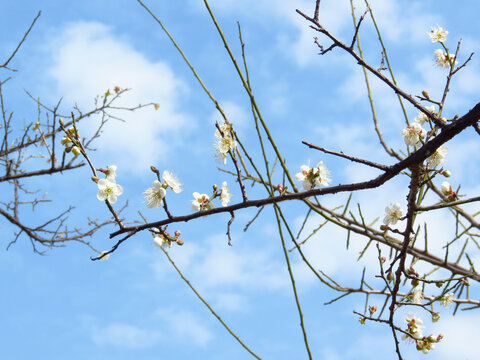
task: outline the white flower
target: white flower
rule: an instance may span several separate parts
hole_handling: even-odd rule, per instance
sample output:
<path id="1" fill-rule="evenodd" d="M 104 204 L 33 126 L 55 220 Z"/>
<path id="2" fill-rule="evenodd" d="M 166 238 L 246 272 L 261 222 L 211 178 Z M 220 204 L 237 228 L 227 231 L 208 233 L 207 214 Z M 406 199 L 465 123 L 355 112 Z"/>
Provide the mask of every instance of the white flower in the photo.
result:
<path id="1" fill-rule="evenodd" d="M 415 121 L 419 123 L 420 125 L 424 125 L 425 122 L 429 120 L 428 116 L 424 113 L 423 112 L 419 112 L 417 116 L 415 117 Z M 433 113 L 435 112 L 435 108 L 432 104 L 432 106 L 427 106 L 426 109 Z"/>
<path id="2" fill-rule="evenodd" d="M 426 159 L 428 165 L 431 169 L 436 167 L 438 165 L 444 161 L 447 150 L 444 146 L 441 146 L 435 151 L 436 152 Z"/>
<path id="3" fill-rule="evenodd" d="M 454 62 L 455 56 L 454 54 L 448 54 L 444 52 L 444 51 L 440 49 L 436 49 L 434 52 L 436 62 L 439 67 L 448 68 L 452 67 L 451 66 L 453 61 L 454 61 L 453 65 L 457 65 L 459 61 L 455 60 Z"/>
<path id="4" fill-rule="evenodd" d="M 165 182 L 175 193 L 179 193 L 182 192 L 181 185 L 182 185 L 179 181 L 177 177 L 173 174 L 172 173 L 165 170 L 162 175 L 162 177 Z"/>
<path id="5" fill-rule="evenodd" d="M 223 123 L 220 127 L 220 131 L 217 129 L 215 132 L 215 137 L 219 139 L 215 146 L 215 150 L 217 151 L 216 157 L 218 157 L 223 163 L 225 166 L 227 159 L 227 155 L 230 150 L 234 150 L 237 146 L 237 143 L 231 134 L 232 124 Z"/>
<path id="6" fill-rule="evenodd" d="M 114 181 L 108 178 L 104 179 L 99 179 L 97 185 L 99 189 L 97 195 L 97 199 L 101 201 L 108 200 L 112 205 L 117 201 L 117 197 L 123 193 L 123 188 L 118 184 Z"/>
<path id="7" fill-rule="evenodd" d="M 227 188 L 227 183 L 225 180 L 222 184 L 221 195 L 220 193 L 220 198 L 222 202 L 222 206 L 227 206 L 230 201 L 230 199 L 232 196 L 232 194 L 228 192 L 229 190 L 228 186 Z"/>
<path id="8" fill-rule="evenodd" d="M 302 181 L 302 185 L 305 190 L 310 190 L 316 187 L 327 186 L 331 180 L 329 177 L 330 172 L 323 163 L 324 162 L 320 161 L 315 168 L 310 168 L 306 165 L 303 165 L 300 167 L 301 171 L 295 175 L 296 181 Z"/>
<path id="9" fill-rule="evenodd" d="M 441 190 L 444 195 L 447 196 L 451 195 L 453 192 L 451 185 L 446 181 L 444 181 L 441 185 Z"/>
<path id="10" fill-rule="evenodd" d="M 441 27 L 437 27 L 432 29 L 429 34 L 430 37 L 432 42 L 440 42 L 442 43 L 446 41 L 446 38 L 449 32 Z"/>
<path id="11" fill-rule="evenodd" d="M 386 214 L 383 221 L 385 225 L 389 225 L 390 224 L 394 225 L 396 224 L 398 220 L 400 220 L 403 214 L 403 211 L 399 203 L 393 203 L 395 204 L 391 204 L 385 208 L 385 212 Z"/>
<path id="12" fill-rule="evenodd" d="M 165 190 L 159 180 L 155 180 L 152 184 L 152 187 L 144 191 L 144 195 L 147 201 L 147 206 L 148 208 L 159 207 L 163 204 L 163 199 L 166 195 L 166 190 Z"/>
<path id="13" fill-rule="evenodd" d="M 117 166 L 115 165 L 109 165 L 111 166 L 107 166 L 106 178 L 111 180 L 115 181 L 117 175 L 116 174 Z"/>
<path id="14" fill-rule="evenodd" d="M 445 307 L 447 307 L 451 304 L 453 303 L 454 295 L 453 293 L 447 293 L 449 294 L 445 294 L 441 299 L 441 305 Z"/>
<path id="15" fill-rule="evenodd" d="M 158 236 L 155 236 L 153 242 L 155 246 L 166 249 L 167 247 L 171 247 L 171 244 L 165 237 L 156 235 Z"/>
<path id="16" fill-rule="evenodd" d="M 414 314 L 410 312 L 405 318 L 405 320 L 407 323 L 407 329 L 406 331 L 416 339 L 421 339 L 423 336 L 423 321 L 419 318 L 417 318 Z M 405 334 L 402 335 L 402 340 L 406 340 L 410 342 L 414 341 L 411 337 Z"/>
<path id="17" fill-rule="evenodd" d="M 107 254 L 107 251 L 102 251 L 99 256 L 100 257 L 99 261 L 100 260 L 104 261 L 109 259 L 110 255 L 111 254 Z"/>
<path id="18" fill-rule="evenodd" d="M 424 138 L 426 134 L 426 131 L 421 127 L 420 123 L 413 123 L 402 130 L 401 134 L 404 138 L 405 144 L 408 146 L 416 146 L 422 143 L 419 140 Z"/>
<path id="19" fill-rule="evenodd" d="M 221 133 L 218 129 L 216 130 L 214 135 L 219 139 L 226 137 L 231 137 L 232 124 L 230 123 L 225 123 L 219 126 L 221 131 Z M 222 135 L 223 133 L 223 137 Z"/>
<path id="20" fill-rule="evenodd" d="M 412 300 L 413 303 L 417 304 L 421 304 L 422 300 L 423 300 L 424 296 L 422 292 L 422 290 L 420 286 L 416 286 L 413 291 Z"/>
<path id="21" fill-rule="evenodd" d="M 196 211 L 202 211 L 212 209 L 214 208 L 214 205 L 210 200 L 209 196 L 205 194 L 198 194 L 200 193 L 194 191 L 193 196 L 196 200 L 192 200 L 192 204 L 191 205 L 193 210 Z"/>

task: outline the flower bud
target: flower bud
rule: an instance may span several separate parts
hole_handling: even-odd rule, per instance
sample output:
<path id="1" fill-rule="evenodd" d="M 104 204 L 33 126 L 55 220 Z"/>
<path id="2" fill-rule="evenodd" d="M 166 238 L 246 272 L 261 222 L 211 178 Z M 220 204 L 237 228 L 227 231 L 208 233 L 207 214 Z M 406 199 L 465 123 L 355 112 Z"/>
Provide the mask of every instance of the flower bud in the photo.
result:
<path id="1" fill-rule="evenodd" d="M 439 288 L 440 288 L 445 284 L 441 281 L 438 281 L 434 284 Z"/>
<path id="2" fill-rule="evenodd" d="M 160 106 L 158 103 L 154 103 L 153 105 L 155 110 L 157 110 L 161 107 Z"/>
<path id="3" fill-rule="evenodd" d="M 61 144 L 64 145 L 68 145 L 70 142 L 70 138 L 68 137 L 63 137 L 61 141 Z"/>
<path id="4" fill-rule="evenodd" d="M 177 239 L 176 243 L 177 241 L 177 245 L 181 246 L 185 244 L 184 243 L 182 240 L 178 239 Z"/>
<path id="5" fill-rule="evenodd" d="M 94 176 L 92 176 L 91 179 L 93 182 L 98 183 L 99 180 L 98 177 Z"/>
<path id="6" fill-rule="evenodd" d="M 413 287 L 414 286 L 418 286 L 419 284 L 419 280 L 417 279 L 412 279 L 411 283 Z"/>
<path id="7" fill-rule="evenodd" d="M 73 154 L 76 156 L 80 155 L 81 153 L 81 151 L 79 147 L 75 146 L 73 148 L 72 146 L 72 150 L 71 148 Z"/>
<path id="8" fill-rule="evenodd" d="M 434 322 L 434 323 L 439 321 L 440 317 L 440 314 L 438 313 L 433 313 L 432 316 L 432 322 Z"/>
<path id="9" fill-rule="evenodd" d="M 437 341 L 441 341 L 444 337 L 444 335 L 443 334 L 439 334 L 437 337 Z"/>
<path id="10" fill-rule="evenodd" d="M 178 230 L 176 230 L 174 234 L 175 234 L 176 238 L 177 237 L 181 235 L 181 232 Z"/>
<path id="11" fill-rule="evenodd" d="M 284 191 L 284 188 L 282 184 L 279 184 L 277 187 L 278 190 L 280 194 Z"/>
<path id="12" fill-rule="evenodd" d="M 442 171 L 441 174 L 442 175 L 445 177 L 449 178 L 451 176 L 451 172 L 448 170 L 444 170 L 446 171 Z"/>
<path id="13" fill-rule="evenodd" d="M 218 188 L 216 184 L 214 184 L 213 187 L 213 191 L 216 192 Z"/>
<path id="14" fill-rule="evenodd" d="M 32 128 L 34 130 L 39 130 L 40 128 L 40 122 L 37 121 Z"/>
<path id="15" fill-rule="evenodd" d="M 394 280 L 394 277 L 391 271 L 390 270 L 387 274 L 387 280 L 390 282 Z"/>
<path id="16" fill-rule="evenodd" d="M 382 224 L 380 227 L 380 230 L 384 231 L 389 229 L 389 227 L 385 225 Z"/>
<path id="17" fill-rule="evenodd" d="M 377 311 L 377 307 L 378 306 L 374 305 L 369 307 L 370 315 L 372 315 Z"/>
<path id="18" fill-rule="evenodd" d="M 382 264 L 386 262 L 386 257 L 382 256 L 384 257 L 380 257 L 382 258 L 380 259 Z"/>
<path id="19" fill-rule="evenodd" d="M 152 166 L 150 168 L 152 172 L 153 172 L 158 175 L 159 173 L 159 171 L 156 167 Z"/>
<path id="20" fill-rule="evenodd" d="M 63 124 L 63 119 L 62 118 L 58 118 L 60 119 L 58 120 L 61 127 L 62 126 L 63 128 L 64 122 Z"/>
<path id="21" fill-rule="evenodd" d="M 366 318 L 362 317 L 360 317 L 359 320 L 360 324 L 364 325 L 366 320 Z"/>
<path id="22" fill-rule="evenodd" d="M 440 120 L 445 124 L 447 124 L 447 119 L 445 117 L 441 117 Z"/>
<path id="23" fill-rule="evenodd" d="M 429 99 L 429 95 L 427 91 L 426 90 L 422 90 L 422 95 L 427 99 Z"/>
<path id="24" fill-rule="evenodd" d="M 117 93 L 117 95 L 120 91 L 121 90 L 119 86 L 115 86 L 114 89 L 115 93 Z"/>

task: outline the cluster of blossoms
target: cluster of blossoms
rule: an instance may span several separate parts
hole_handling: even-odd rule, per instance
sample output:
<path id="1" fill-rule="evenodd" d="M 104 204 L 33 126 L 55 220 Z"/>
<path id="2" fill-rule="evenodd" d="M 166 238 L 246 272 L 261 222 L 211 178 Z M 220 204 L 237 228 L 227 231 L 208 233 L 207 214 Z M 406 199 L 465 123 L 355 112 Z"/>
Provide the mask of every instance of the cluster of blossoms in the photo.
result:
<path id="1" fill-rule="evenodd" d="M 303 165 L 300 167 L 301 171 L 295 175 L 296 181 L 301 181 L 303 186 L 304 190 L 310 190 L 316 187 L 328 186 L 331 180 L 329 176 L 330 172 L 321 160 L 316 167 L 311 168 L 307 165 Z"/>
<path id="2" fill-rule="evenodd" d="M 402 334 L 402 340 L 410 341 L 411 342 L 415 342 L 417 350 L 422 352 L 426 354 L 435 348 L 435 344 L 444 338 L 441 334 L 436 337 L 433 335 L 427 336 L 423 336 L 423 321 L 412 313 L 408 313 L 408 314 L 405 318 L 407 325 L 406 334 Z"/>
<path id="3" fill-rule="evenodd" d="M 64 129 L 62 119 L 58 119 L 61 125 L 65 132 L 65 136 L 61 139 L 61 144 L 66 147 L 65 148 L 65 152 L 67 153 L 72 152 L 73 156 L 77 156 L 81 154 L 81 150 L 79 146 L 78 145 L 78 138 L 79 140 L 78 132 L 75 127 L 71 127 L 67 130 Z"/>
<path id="4" fill-rule="evenodd" d="M 232 123 L 225 123 L 218 128 L 215 132 L 215 137 L 219 140 L 215 146 L 217 152 L 217 156 L 223 163 L 225 166 L 227 159 L 227 155 L 229 151 L 234 150 L 237 146 L 237 142 L 232 136 Z"/>
<path id="5" fill-rule="evenodd" d="M 98 179 L 94 178 L 93 180 L 97 182 L 98 189 L 97 195 L 97 199 L 101 201 L 107 201 L 112 204 L 116 203 L 118 197 L 123 193 L 123 187 L 116 183 L 116 172 L 117 166 L 113 165 L 109 166 L 108 165 L 106 170 L 102 169 L 97 169 L 106 175 L 106 179 Z"/>
<path id="6" fill-rule="evenodd" d="M 191 201 L 192 210 L 197 211 L 203 211 L 212 209 L 215 207 L 212 201 L 217 197 L 219 197 L 222 203 L 222 206 L 227 206 L 231 199 L 232 195 L 229 191 L 226 180 L 222 183 L 222 187 L 219 190 L 215 184 L 213 187 L 213 194 L 211 198 L 206 194 L 201 194 L 197 192 L 193 193 L 194 200 Z"/>
<path id="7" fill-rule="evenodd" d="M 175 193 L 179 193 L 182 191 L 181 184 L 175 175 L 170 172 L 165 170 L 162 175 L 163 183 L 160 180 L 159 172 L 156 168 L 152 167 L 152 171 L 157 174 L 158 180 L 153 180 L 152 187 L 145 190 L 144 195 L 147 202 L 147 208 L 159 207 L 163 204 L 163 200 L 166 195 L 166 189 L 171 188 Z"/>
<path id="8" fill-rule="evenodd" d="M 180 234 L 181 234 L 179 230 L 175 231 L 174 236 L 172 236 L 167 232 L 165 230 L 161 231 L 157 228 L 154 228 L 153 231 L 154 237 L 153 241 L 154 245 L 161 248 L 166 249 L 171 247 L 173 242 L 177 243 L 177 245 L 183 245 L 184 243 L 183 241 L 179 239 Z"/>
<path id="9" fill-rule="evenodd" d="M 434 52 L 434 58 L 436 63 L 439 67 L 448 68 L 449 68 L 458 64 L 458 62 L 455 58 L 455 54 L 450 54 L 445 52 L 441 49 L 436 49 Z"/>

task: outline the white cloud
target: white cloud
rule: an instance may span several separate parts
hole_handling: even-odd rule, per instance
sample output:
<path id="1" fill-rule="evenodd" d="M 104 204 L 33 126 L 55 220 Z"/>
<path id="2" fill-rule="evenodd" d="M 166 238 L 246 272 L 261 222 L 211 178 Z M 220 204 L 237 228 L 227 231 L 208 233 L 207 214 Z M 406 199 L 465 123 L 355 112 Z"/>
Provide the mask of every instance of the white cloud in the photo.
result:
<path id="1" fill-rule="evenodd" d="M 168 329 L 169 337 L 172 337 L 182 339 L 189 339 L 189 343 L 193 343 L 199 346 L 206 346 L 214 336 L 212 332 L 204 326 L 205 321 L 201 319 L 191 312 L 183 310 L 179 311 L 174 309 L 158 309 L 155 314 L 168 324 Z"/>
<path id="2" fill-rule="evenodd" d="M 131 349 L 139 349 L 153 346 L 160 342 L 162 338 L 162 334 L 155 330 L 146 330 L 132 325 L 121 323 L 115 323 L 102 327 L 94 326 L 92 330 L 92 340 L 99 345 L 109 345 Z"/>
<path id="3" fill-rule="evenodd" d="M 165 63 L 150 61 L 127 41 L 115 35 L 113 29 L 98 23 L 77 22 L 70 25 L 61 31 L 60 35 L 50 43 L 49 48 L 55 55 L 52 66 L 48 70 L 49 75 L 55 80 L 56 93 L 64 97 L 64 104 L 71 106 L 77 102 L 82 109 L 90 108 L 93 97 L 97 94 L 104 94 L 107 89 L 111 89 L 115 86 L 133 89 L 124 95 L 117 105 L 126 107 L 151 102 L 159 103 L 160 108 L 157 112 L 151 107 L 134 112 L 112 111 L 113 114 L 126 120 L 126 122 L 110 121 L 105 127 L 100 140 L 96 143 L 99 150 L 98 155 L 102 160 L 117 164 L 120 170 L 128 169 L 133 172 L 146 169 L 151 165 L 164 161 L 167 156 L 182 140 L 174 136 L 180 132 L 184 135 L 195 127 L 195 122 L 186 114 L 179 110 L 181 95 L 185 95 L 188 90 Z M 88 128 L 90 132 L 95 128 L 96 122 L 89 120 L 80 125 L 80 129 Z"/>

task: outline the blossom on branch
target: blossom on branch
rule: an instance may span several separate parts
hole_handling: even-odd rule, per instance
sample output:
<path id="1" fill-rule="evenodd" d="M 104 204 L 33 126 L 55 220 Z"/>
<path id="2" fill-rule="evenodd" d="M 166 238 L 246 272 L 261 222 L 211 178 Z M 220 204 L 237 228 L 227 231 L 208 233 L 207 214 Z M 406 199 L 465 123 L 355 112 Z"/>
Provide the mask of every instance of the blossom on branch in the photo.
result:
<path id="1" fill-rule="evenodd" d="M 305 190 L 310 190 L 316 187 L 327 186 L 331 180 L 329 177 L 330 172 L 329 171 L 322 161 L 320 161 L 315 168 L 311 168 L 305 164 L 300 167 L 301 171 L 295 175 L 296 181 L 302 181 L 302 185 Z"/>
<path id="2" fill-rule="evenodd" d="M 230 201 L 230 199 L 232 196 L 232 194 L 228 192 L 229 190 L 228 186 L 227 188 L 227 183 L 225 180 L 222 184 L 220 198 L 222 202 L 222 206 L 227 206 Z"/>
<path id="3" fill-rule="evenodd" d="M 147 206 L 148 208 L 159 207 L 163 204 L 163 199 L 166 195 L 166 190 L 158 180 L 156 180 L 152 183 L 152 187 L 144 191 L 144 195 L 147 202 Z"/>
<path id="4" fill-rule="evenodd" d="M 208 195 L 204 194 L 201 194 L 197 192 L 193 193 L 194 200 L 192 200 L 192 210 L 196 211 L 200 211 L 209 210 L 214 208 L 214 205 L 211 201 Z"/>
<path id="5" fill-rule="evenodd" d="M 416 304 L 421 304 L 424 297 L 423 292 L 422 294 L 422 289 L 420 286 L 416 286 L 413 291 L 412 298 L 412 302 Z"/>
<path id="6" fill-rule="evenodd" d="M 229 151 L 233 150 L 237 147 L 237 143 L 233 137 L 231 132 L 232 130 L 232 123 L 223 123 L 215 132 L 215 138 L 219 139 L 217 144 L 215 145 L 215 149 L 217 152 L 217 157 L 222 161 L 224 165 L 226 165 L 227 155 Z"/>
<path id="7" fill-rule="evenodd" d="M 117 196 L 120 196 L 123 192 L 123 188 L 118 184 L 114 181 L 108 178 L 104 179 L 99 179 L 97 185 L 99 189 L 97 195 L 97 199 L 101 201 L 108 200 L 113 205 L 117 200 Z"/>
<path id="8" fill-rule="evenodd" d="M 170 247 L 171 247 L 171 242 L 167 240 L 164 236 L 160 235 L 156 235 L 158 236 L 155 236 L 153 241 L 155 246 L 166 249 Z"/>
<path id="9" fill-rule="evenodd" d="M 105 173 L 107 179 L 111 179 L 111 180 L 115 181 L 117 175 L 116 174 L 117 166 L 115 165 L 109 165 L 111 166 L 107 166 L 107 169 Z"/>
<path id="10" fill-rule="evenodd" d="M 415 121 L 419 123 L 419 124 L 423 126 L 425 122 L 426 122 L 429 120 L 428 116 L 424 113 L 423 112 L 419 112 L 417 116 L 415 117 Z M 435 113 L 435 106 L 431 105 L 433 106 L 427 106 L 426 109 L 433 113 Z"/>
<path id="11" fill-rule="evenodd" d="M 441 304 L 443 307 L 447 307 L 451 304 L 453 303 L 454 295 L 453 293 L 447 293 L 449 294 L 445 294 L 441 299 Z"/>
<path id="12" fill-rule="evenodd" d="M 163 180 L 164 180 L 168 187 L 169 187 L 176 193 L 178 193 L 182 192 L 181 185 L 183 184 L 181 184 L 176 176 L 170 172 L 165 170 L 162 175 Z"/>
<path id="13" fill-rule="evenodd" d="M 445 155 L 446 157 L 447 149 L 443 146 L 441 146 L 435 151 L 436 152 L 426 159 L 427 165 L 428 163 L 429 168 L 434 168 L 445 160 Z"/>
<path id="14" fill-rule="evenodd" d="M 402 340 L 411 342 L 416 341 L 413 339 L 421 339 L 423 335 L 423 321 L 412 313 L 410 311 L 405 318 L 405 320 L 407 323 L 407 328 L 406 332 L 412 336 L 408 336 L 407 334 L 403 334 L 402 336 Z"/>
<path id="15" fill-rule="evenodd" d="M 402 130 L 401 134 L 404 138 L 405 144 L 408 146 L 416 146 L 420 144 L 421 144 L 421 139 L 423 139 L 426 135 L 426 131 L 422 128 L 420 123 L 413 123 Z"/>
<path id="16" fill-rule="evenodd" d="M 444 51 L 440 49 L 436 49 L 434 52 L 435 57 L 435 61 L 439 67 L 448 68 L 449 68 L 453 65 L 457 65 L 458 63 L 459 62 L 455 60 L 455 55 L 453 54 L 448 54 L 444 52 Z"/>
<path id="17" fill-rule="evenodd" d="M 437 42 L 444 43 L 449 32 L 441 27 L 437 27 L 432 29 L 429 34 L 430 37 L 432 42 Z"/>
<path id="18" fill-rule="evenodd" d="M 400 220 L 403 214 L 403 211 L 400 204 L 398 203 L 393 203 L 395 204 L 391 204 L 385 208 L 385 212 L 386 214 L 383 221 L 386 226 L 390 225 L 390 224 L 394 225 L 396 224 L 398 220 Z"/>

